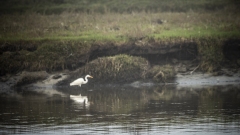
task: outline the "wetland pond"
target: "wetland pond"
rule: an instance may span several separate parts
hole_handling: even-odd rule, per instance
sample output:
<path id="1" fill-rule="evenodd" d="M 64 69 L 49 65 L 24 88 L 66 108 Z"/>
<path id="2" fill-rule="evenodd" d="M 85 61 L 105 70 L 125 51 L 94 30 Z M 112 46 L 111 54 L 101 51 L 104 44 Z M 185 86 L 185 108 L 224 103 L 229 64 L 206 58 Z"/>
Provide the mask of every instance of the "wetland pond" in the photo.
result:
<path id="1" fill-rule="evenodd" d="M 157 85 L 136 87 L 115 85 L 93 86 L 89 83 L 81 87 L 67 87 L 54 88 L 50 87 L 34 89 L 24 89 L 14 90 L 10 92 L 0 94 L 0 135 L 11 134 L 59 134 L 57 135 L 66 134 L 122 134 L 172 134 L 185 135 L 200 134 L 198 135 L 211 134 L 217 135 L 226 134 L 237 135 L 240 131 L 240 86 L 236 85 L 185 87 L 179 87 L 176 85 L 169 85 L 161 86 Z"/>

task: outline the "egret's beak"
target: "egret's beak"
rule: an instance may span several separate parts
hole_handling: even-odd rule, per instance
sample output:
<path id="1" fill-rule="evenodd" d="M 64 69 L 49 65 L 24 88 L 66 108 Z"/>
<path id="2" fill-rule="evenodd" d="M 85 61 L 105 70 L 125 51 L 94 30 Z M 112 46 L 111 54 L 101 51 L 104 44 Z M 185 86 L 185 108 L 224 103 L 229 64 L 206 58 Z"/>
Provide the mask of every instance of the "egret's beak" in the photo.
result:
<path id="1" fill-rule="evenodd" d="M 89 78 L 94 78 L 91 76 L 89 76 Z"/>

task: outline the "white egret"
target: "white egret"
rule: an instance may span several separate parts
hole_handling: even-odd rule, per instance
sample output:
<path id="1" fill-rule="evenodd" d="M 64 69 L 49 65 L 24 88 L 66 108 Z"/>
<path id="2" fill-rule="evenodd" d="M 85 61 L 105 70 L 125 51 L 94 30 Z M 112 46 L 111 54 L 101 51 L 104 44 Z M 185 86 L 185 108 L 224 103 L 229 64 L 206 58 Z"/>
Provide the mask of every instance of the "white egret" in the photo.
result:
<path id="1" fill-rule="evenodd" d="M 88 78 L 94 78 L 92 76 L 88 75 L 87 76 L 86 74 L 85 79 L 81 78 L 79 78 L 71 83 L 70 82 L 70 86 L 77 85 L 79 85 L 81 87 L 82 84 L 86 84 L 88 82 Z"/>

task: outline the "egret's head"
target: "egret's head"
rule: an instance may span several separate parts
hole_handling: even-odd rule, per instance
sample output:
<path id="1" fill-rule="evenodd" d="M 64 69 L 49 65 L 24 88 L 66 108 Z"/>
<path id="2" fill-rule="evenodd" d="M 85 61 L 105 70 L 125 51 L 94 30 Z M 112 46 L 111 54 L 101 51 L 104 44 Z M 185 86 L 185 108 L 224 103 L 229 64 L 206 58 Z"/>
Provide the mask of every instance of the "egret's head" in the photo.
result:
<path id="1" fill-rule="evenodd" d="M 88 78 L 94 78 L 92 76 L 88 75 L 85 76 Z"/>

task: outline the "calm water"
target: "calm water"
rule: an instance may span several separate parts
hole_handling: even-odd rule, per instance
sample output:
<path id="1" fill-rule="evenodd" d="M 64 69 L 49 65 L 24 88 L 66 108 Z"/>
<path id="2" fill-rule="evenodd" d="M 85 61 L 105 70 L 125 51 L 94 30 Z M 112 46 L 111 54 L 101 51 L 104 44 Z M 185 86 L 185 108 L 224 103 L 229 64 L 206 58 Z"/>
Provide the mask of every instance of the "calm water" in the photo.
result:
<path id="1" fill-rule="evenodd" d="M 211 134 L 218 135 L 222 134 L 237 135 L 240 131 L 240 86 L 215 86 L 192 88 L 188 87 L 182 88 L 178 88 L 175 86 L 161 86 L 134 88 L 129 86 L 98 86 L 87 87 L 88 84 L 80 88 L 78 87 L 64 87 L 56 89 L 51 88 L 47 89 L 27 90 L 23 89 L 0 94 L 0 135 L 11 134 L 102 134 L 170 134 L 191 135 L 195 134 L 200 135 Z"/>

